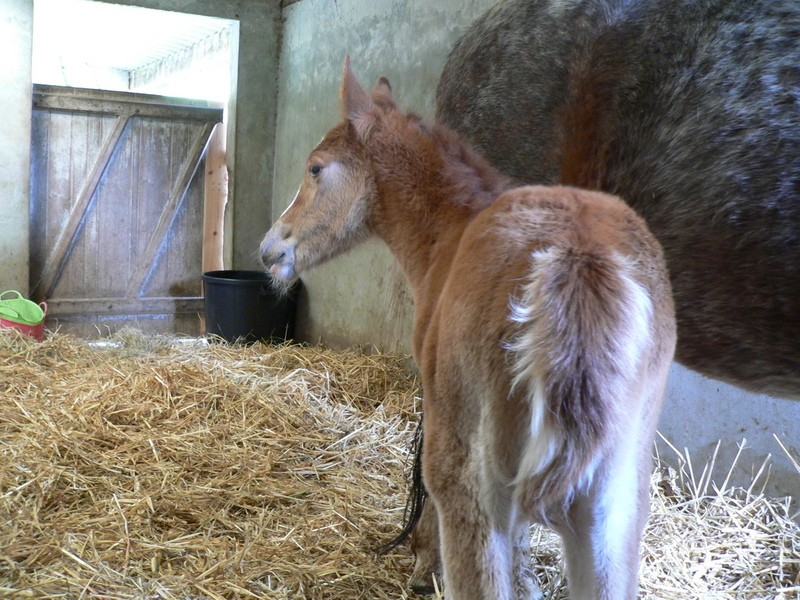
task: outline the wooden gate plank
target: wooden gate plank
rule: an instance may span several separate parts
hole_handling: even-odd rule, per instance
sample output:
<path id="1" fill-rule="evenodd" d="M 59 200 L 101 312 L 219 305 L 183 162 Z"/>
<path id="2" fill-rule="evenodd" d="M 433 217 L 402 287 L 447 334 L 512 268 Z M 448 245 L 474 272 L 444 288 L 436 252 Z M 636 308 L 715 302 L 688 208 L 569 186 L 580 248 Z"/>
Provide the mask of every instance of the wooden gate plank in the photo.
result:
<path id="1" fill-rule="evenodd" d="M 131 113 L 117 115 L 114 127 L 103 143 L 100 153 L 79 193 L 75 203 L 72 207 L 66 224 L 59 234 L 57 239 L 46 260 L 41 278 L 37 283 L 33 291 L 34 297 L 39 298 L 50 296 L 60 276 L 64 266 L 73 246 L 95 191 L 108 166 L 114 151 L 131 117 Z"/>
<path id="2" fill-rule="evenodd" d="M 203 297 L 154 297 L 138 299 L 132 298 L 115 298 L 65 299 L 55 299 L 48 301 L 48 316 L 53 317 L 60 317 L 76 315 L 90 315 L 94 316 L 137 315 L 155 314 L 156 315 L 197 312 L 203 308 Z"/>
<path id="3" fill-rule="evenodd" d="M 155 229 L 149 239 L 147 246 L 139 258 L 139 262 L 129 282 L 127 297 L 141 297 L 149 279 L 156 265 L 156 257 L 175 218 L 198 166 L 215 124 L 205 122 L 202 128 L 195 137 L 188 155 L 182 164 L 177 181 L 171 192 L 170 196 L 161 213 Z"/>
<path id="4" fill-rule="evenodd" d="M 122 92 L 43 85 L 36 84 L 33 93 L 33 105 L 35 109 L 62 112 L 70 112 L 114 115 L 132 113 L 142 117 L 187 121 L 218 121 L 219 108 L 208 107 L 208 102 L 200 100 L 180 99 L 180 104 L 160 96 Z"/>

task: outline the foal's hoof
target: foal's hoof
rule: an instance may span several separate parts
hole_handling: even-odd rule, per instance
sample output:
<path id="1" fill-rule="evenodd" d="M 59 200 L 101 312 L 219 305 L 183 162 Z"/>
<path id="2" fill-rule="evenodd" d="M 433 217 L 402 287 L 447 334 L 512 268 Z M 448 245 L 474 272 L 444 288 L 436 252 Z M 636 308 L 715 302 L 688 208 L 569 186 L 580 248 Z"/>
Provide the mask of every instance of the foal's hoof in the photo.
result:
<path id="1" fill-rule="evenodd" d="M 410 586 L 413 593 L 420 596 L 432 596 L 435 592 L 435 587 L 431 584 L 413 584 Z"/>
<path id="2" fill-rule="evenodd" d="M 414 594 L 422 596 L 429 596 L 434 594 L 436 590 L 433 583 L 432 575 L 429 573 L 421 577 L 412 577 L 409 583 L 410 588 Z"/>

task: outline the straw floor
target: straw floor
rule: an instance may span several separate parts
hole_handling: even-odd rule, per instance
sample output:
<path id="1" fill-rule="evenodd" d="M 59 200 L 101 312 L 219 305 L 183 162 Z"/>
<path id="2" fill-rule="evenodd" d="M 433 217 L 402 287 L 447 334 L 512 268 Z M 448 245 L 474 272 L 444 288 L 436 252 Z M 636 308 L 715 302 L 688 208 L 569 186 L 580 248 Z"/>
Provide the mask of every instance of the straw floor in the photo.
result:
<path id="1" fill-rule="evenodd" d="M 401 524 L 405 496 L 406 454 L 417 418 L 419 390 L 406 357 L 289 346 L 233 346 L 123 332 L 102 348 L 66 335 L 52 334 L 42 343 L 0 329 L 0 598 L 194 599 L 199 598 L 404 599 L 412 562 L 406 547 L 378 557 L 372 548 L 394 536 Z M 661 466 L 652 480 L 652 513 L 645 539 L 641 577 L 643 599 L 734 598 L 800 598 L 800 529 L 789 517 L 788 501 L 765 498 L 755 490 L 714 489 L 686 468 L 680 474 Z M 547 598 L 567 597 L 558 543 L 547 531 L 535 529 L 540 576 Z"/>

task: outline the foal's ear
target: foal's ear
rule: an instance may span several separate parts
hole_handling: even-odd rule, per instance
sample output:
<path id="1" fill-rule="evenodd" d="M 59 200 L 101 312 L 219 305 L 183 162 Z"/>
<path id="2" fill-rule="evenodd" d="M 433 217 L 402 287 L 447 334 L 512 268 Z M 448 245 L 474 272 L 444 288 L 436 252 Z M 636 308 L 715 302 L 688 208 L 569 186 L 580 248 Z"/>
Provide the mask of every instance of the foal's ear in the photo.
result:
<path id="1" fill-rule="evenodd" d="M 351 68 L 349 55 L 345 55 L 342 81 L 340 93 L 341 97 L 343 118 L 352 122 L 356 121 L 373 107 L 373 102 L 367 93 L 361 86 L 353 73 Z"/>
<path id="2" fill-rule="evenodd" d="M 389 80 L 384 76 L 380 76 L 373 88 L 371 94 L 372 99 L 378 104 L 394 106 L 392 90 Z"/>

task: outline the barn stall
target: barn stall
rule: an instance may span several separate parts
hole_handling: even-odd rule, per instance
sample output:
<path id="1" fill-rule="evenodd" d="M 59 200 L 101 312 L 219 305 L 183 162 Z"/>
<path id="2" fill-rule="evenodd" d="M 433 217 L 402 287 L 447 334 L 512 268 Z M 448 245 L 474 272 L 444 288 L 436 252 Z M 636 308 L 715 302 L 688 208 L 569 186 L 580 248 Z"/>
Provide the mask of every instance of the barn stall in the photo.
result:
<path id="1" fill-rule="evenodd" d="M 399 532 L 404 512 L 409 449 L 418 417 L 420 390 L 407 356 L 324 349 L 318 346 L 210 343 L 204 339 L 161 336 L 126 328 L 102 343 L 51 332 L 42 343 L 5 329 L 0 342 L 0 595 L 15 598 L 408 598 L 407 583 L 413 564 L 407 546 L 379 556 L 374 550 Z M 800 593 L 800 528 L 791 516 L 789 498 L 769 498 L 761 491 L 770 466 L 766 464 L 747 489 L 709 484 L 707 469 L 684 458 L 681 472 L 660 463 L 651 485 L 652 513 L 645 535 L 641 573 L 642 597 L 655 599 L 704 598 L 789 599 Z M 567 597 L 558 540 L 545 529 L 532 529 L 537 573 L 549 598 Z"/>
<path id="2" fill-rule="evenodd" d="M 399 352 L 398 356 L 307 347 L 231 346 L 125 332 L 98 346 L 52 331 L 43 344 L 3 335 L 0 374 L 2 437 L 0 557 L 0 595 L 7 597 L 208 598 L 301 598 L 404 597 L 412 564 L 406 547 L 380 558 L 372 550 L 399 530 L 405 498 L 406 455 L 417 416 L 419 390 L 406 368 L 411 304 L 400 274 L 380 247 L 370 244 L 348 259 L 309 276 L 302 306 L 300 337 L 340 347 L 359 344 Z M 111 2 L 221 17 L 235 21 L 238 77 L 232 82 L 234 117 L 228 131 L 232 202 L 226 214 L 226 264 L 252 269 L 259 236 L 293 196 L 308 151 L 337 117 L 335 100 L 342 55 L 351 51 L 356 69 L 367 78 L 389 75 L 403 104 L 431 116 L 434 90 L 446 55 L 457 35 L 495 0 L 431 3 L 426 0 L 257 0 L 247 1 L 122 0 Z M 774 482 L 800 490 L 792 450 L 783 453 L 770 431 L 785 428 L 787 444 L 795 440 L 797 405 L 748 395 L 735 400 L 741 408 L 729 410 L 735 392 L 680 371 L 665 416 L 692 428 L 674 442 L 680 453 L 660 444 L 665 463 L 656 472 L 641 577 L 644 598 L 793 598 L 799 594 L 797 529 L 787 500 L 776 497 Z M 6 181 L 0 223 L 1 289 L 35 287 L 28 259 L 29 193 L 17 183 L 27 178 L 30 135 L 24 119 L 17 120 L 3 152 L 13 151 L 13 182 Z M 12 0 L 0 8 L 1 24 L 19 57 L 30 53 L 31 0 Z M 545 531 L 534 530 L 542 581 L 554 598 L 566 596 L 557 542 Z M 14 61 L 0 104 L 8 114 L 23 114 L 32 104 L 29 65 Z M 714 465 L 716 488 L 709 481 L 703 451 L 718 437 L 725 438 Z M 761 458 L 753 462 L 748 445 L 783 461 L 779 478 Z M 738 461 L 734 452 L 743 435 L 749 438 Z M 198 284 L 200 265 L 193 262 L 191 286 Z"/>

